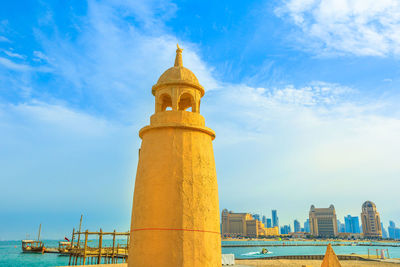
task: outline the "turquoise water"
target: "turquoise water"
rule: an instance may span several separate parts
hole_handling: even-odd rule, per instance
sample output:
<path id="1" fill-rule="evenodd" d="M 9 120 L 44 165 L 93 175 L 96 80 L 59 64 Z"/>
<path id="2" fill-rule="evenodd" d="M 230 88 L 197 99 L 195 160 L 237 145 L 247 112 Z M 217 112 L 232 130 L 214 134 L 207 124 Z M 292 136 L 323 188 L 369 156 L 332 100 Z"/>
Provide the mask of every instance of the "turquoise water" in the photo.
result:
<path id="1" fill-rule="evenodd" d="M 326 246 L 297 246 L 273 247 L 267 245 L 278 244 L 311 244 L 327 244 L 327 242 L 295 241 L 223 241 L 222 244 L 256 244 L 260 247 L 244 247 L 222 248 L 222 253 L 231 253 L 235 254 L 235 258 L 256 258 L 270 256 L 293 255 L 321 255 L 325 253 Z M 68 265 L 69 257 L 56 254 L 44 254 L 22 253 L 20 241 L 0 241 L 0 266 L 23 266 L 36 267 L 59 266 L 64 266 Z M 373 249 L 388 249 L 391 258 L 400 258 L 400 247 L 390 247 L 378 246 L 383 243 L 371 243 L 375 246 L 350 246 L 351 242 L 342 242 L 346 246 L 334 246 L 333 248 L 336 254 L 349 254 L 353 253 L 366 255 L 368 252 L 368 248 Z M 46 247 L 58 247 L 58 241 L 46 240 L 44 242 Z M 265 255 L 260 254 L 261 249 L 265 247 L 271 252 Z M 103 240 L 104 246 L 111 246 L 112 240 Z M 97 242 L 96 240 L 89 241 L 90 246 L 96 246 Z M 125 243 L 121 239 L 120 244 Z"/>
<path id="2" fill-rule="evenodd" d="M 60 266 L 64 266 L 68 265 L 69 260 L 69 256 L 60 256 L 59 254 L 47 253 L 43 254 L 29 253 L 22 253 L 21 245 L 21 241 L 0 241 L 0 266 L 3 267 L 37 267 Z M 58 247 L 58 241 L 50 240 L 44 240 L 45 247 Z M 112 240 L 103 240 L 103 246 L 112 246 Z M 94 246 L 98 245 L 97 240 L 89 240 L 89 245 Z M 126 240 L 120 240 L 116 243 L 125 244 Z"/>
<path id="3" fill-rule="evenodd" d="M 322 244 L 326 245 L 329 243 L 324 241 L 323 242 L 319 241 L 315 242 L 311 241 L 222 241 L 222 244 L 231 245 L 235 244 L 248 245 L 250 244 L 259 245 L 259 247 L 222 247 L 222 253 L 233 253 L 237 259 L 247 259 L 264 257 L 268 257 L 290 255 L 321 255 L 325 254 L 326 246 L 281 246 L 277 247 L 269 246 L 267 245 L 280 244 L 285 243 L 286 245 L 293 244 L 299 245 L 304 244 Z M 329 242 L 332 244 L 343 244 L 340 246 L 333 246 L 335 253 L 339 255 L 348 255 L 353 253 L 357 254 L 368 255 L 368 249 L 370 249 L 370 254 L 376 254 L 375 249 L 388 249 L 390 258 L 400 258 L 400 247 L 390 247 L 382 246 L 382 244 L 392 244 L 399 245 L 399 243 L 389 243 L 368 242 L 374 246 L 351 246 L 351 242 Z M 261 248 L 268 248 L 269 253 L 265 255 L 260 254 Z"/>

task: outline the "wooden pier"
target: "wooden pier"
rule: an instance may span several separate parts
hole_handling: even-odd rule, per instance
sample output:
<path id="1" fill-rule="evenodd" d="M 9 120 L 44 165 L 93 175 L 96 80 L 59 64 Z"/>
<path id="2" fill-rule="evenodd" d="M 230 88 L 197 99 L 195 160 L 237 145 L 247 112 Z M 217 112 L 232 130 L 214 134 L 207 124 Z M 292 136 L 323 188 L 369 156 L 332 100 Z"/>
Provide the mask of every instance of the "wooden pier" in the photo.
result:
<path id="1" fill-rule="evenodd" d="M 103 232 L 101 228 L 99 232 L 90 232 L 87 230 L 84 232 L 75 232 L 75 228 L 72 234 L 71 245 L 66 254 L 69 254 L 69 265 L 103 264 L 120 263 L 127 262 L 129 242 L 129 232 L 116 232 L 115 230 L 112 232 Z M 112 236 L 112 246 L 103 246 L 103 236 Z M 94 239 L 98 240 L 98 246 L 89 246 L 88 243 L 89 239 Z M 117 237 L 122 237 L 126 237 L 126 242 L 123 243 L 117 242 Z M 83 236 L 83 240 L 81 240 L 81 235 Z"/>

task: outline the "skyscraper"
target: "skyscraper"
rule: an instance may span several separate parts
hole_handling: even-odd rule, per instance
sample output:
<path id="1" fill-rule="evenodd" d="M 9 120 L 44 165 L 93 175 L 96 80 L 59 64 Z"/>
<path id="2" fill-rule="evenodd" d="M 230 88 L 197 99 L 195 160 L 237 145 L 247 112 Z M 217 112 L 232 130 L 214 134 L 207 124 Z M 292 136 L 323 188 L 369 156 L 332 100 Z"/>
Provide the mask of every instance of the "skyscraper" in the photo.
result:
<path id="1" fill-rule="evenodd" d="M 340 220 L 337 220 L 338 233 L 344 233 L 345 231 L 345 224 L 341 223 Z"/>
<path id="2" fill-rule="evenodd" d="M 400 229 L 399 227 L 398 229 L 393 221 L 389 221 L 389 225 L 388 230 L 389 238 L 394 239 L 400 239 Z"/>
<path id="3" fill-rule="evenodd" d="M 316 208 L 313 204 L 310 209 L 309 215 L 310 225 L 310 231 L 311 235 L 315 236 L 330 237 L 337 236 L 337 229 L 338 231 L 337 223 L 337 219 L 334 206 L 330 204 L 329 208 Z"/>
<path id="4" fill-rule="evenodd" d="M 267 228 L 271 228 L 272 226 L 272 222 L 271 218 L 267 218 L 267 222 L 266 220 L 267 224 L 266 222 Z"/>
<path id="5" fill-rule="evenodd" d="M 291 226 L 289 225 L 285 225 L 280 228 L 281 230 L 281 234 L 289 234 L 291 231 Z"/>
<path id="6" fill-rule="evenodd" d="M 272 210 L 272 221 L 273 227 L 278 226 L 279 228 L 279 219 L 277 215 L 277 210 Z"/>
<path id="7" fill-rule="evenodd" d="M 349 215 L 345 217 L 344 216 L 345 224 L 345 232 L 348 233 L 360 233 L 359 219 L 358 216 L 353 216 Z"/>
<path id="8" fill-rule="evenodd" d="M 294 221 L 294 232 L 300 232 L 301 230 L 300 222 L 296 219 Z"/>
<path id="9" fill-rule="evenodd" d="M 388 238 L 388 234 L 386 230 L 383 226 L 383 223 L 381 222 L 382 236 L 382 238 Z"/>
<path id="10" fill-rule="evenodd" d="M 262 216 L 262 222 L 265 226 L 266 224 L 266 216 Z"/>
<path id="11" fill-rule="evenodd" d="M 252 214 L 252 217 L 257 220 L 260 221 L 261 221 L 260 216 L 259 214 Z"/>
<path id="12" fill-rule="evenodd" d="M 304 223 L 304 231 L 310 233 L 310 226 L 309 219 L 307 219 Z"/>
<path id="13" fill-rule="evenodd" d="M 363 203 L 361 216 L 363 232 L 365 237 L 375 238 L 382 237 L 382 233 L 380 217 L 375 204 L 371 201 L 367 201 Z"/>

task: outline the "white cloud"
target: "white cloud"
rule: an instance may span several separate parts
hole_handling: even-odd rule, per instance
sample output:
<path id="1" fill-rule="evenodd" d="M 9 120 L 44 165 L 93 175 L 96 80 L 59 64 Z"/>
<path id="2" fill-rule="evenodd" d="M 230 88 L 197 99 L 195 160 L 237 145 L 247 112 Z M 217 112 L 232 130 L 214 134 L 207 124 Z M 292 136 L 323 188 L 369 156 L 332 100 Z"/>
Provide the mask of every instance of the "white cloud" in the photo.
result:
<path id="1" fill-rule="evenodd" d="M 314 50 L 320 54 L 352 54 L 360 56 L 379 56 L 400 55 L 400 2 L 396 0 L 384 0 L 380 1 L 366 0 L 285 0 L 281 6 L 276 9 L 276 13 L 283 18 L 288 18 L 303 31 L 297 41 L 303 45 L 307 49 Z"/>
<path id="2" fill-rule="evenodd" d="M 36 57 L 45 55 L 48 63 L 57 79 L 68 85 L 71 95 L 81 95 L 82 93 L 103 109 L 111 110 L 110 114 L 131 108 L 140 108 L 147 101 L 152 101 L 151 88 L 165 69 L 173 66 L 175 55 L 176 45 L 178 41 L 184 49 L 183 58 L 184 65 L 194 72 L 207 90 L 217 88 L 218 84 L 211 74 L 210 68 L 198 55 L 198 48 L 190 42 L 182 42 L 164 30 L 163 21 L 164 15 L 160 15 L 157 10 L 169 9 L 170 3 L 158 4 L 156 8 L 151 7 L 158 1 L 149 3 L 150 7 L 145 7 L 148 3 L 138 1 L 128 4 L 122 4 L 118 1 L 104 2 L 90 1 L 84 27 L 80 29 L 80 33 L 76 39 L 72 40 L 55 35 L 48 35 L 36 30 L 37 37 L 42 46 L 42 54 L 35 53 Z M 140 20 L 140 25 L 131 22 L 131 16 L 135 16 L 135 20 Z M 137 17 L 140 12 L 145 12 Z"/>
<path id="3" fill-rule="evenodd" d="M 10 69 L 16 71 L 31 71 L 32 69 L 32 67 L 28 65 L 24 64 L 16 63 L 6 58 L 0 57 L 0 65 L 3 65 L 5 68 Z"/>
<path id="4" fill-rule="evenodd" d="M 2 36 L 0 36 L 0 42 L 10 42 L 6 37 Z"/>
<path id="5" fill-rule="evenodd" d="M 49 61 L 48 57 L 43 53 L 40 51 L 34 51 L 33 54 L 34 55 L 34 59 L 32 60 L 39 61 Z"/>
<path id="6" fill-rule="evenodd" d="M 4 53 L 10 57 L 22 59 L 25 59 L 26 57 L 20 54 L 12 52 L 7 50 L 3 50 Z"/>

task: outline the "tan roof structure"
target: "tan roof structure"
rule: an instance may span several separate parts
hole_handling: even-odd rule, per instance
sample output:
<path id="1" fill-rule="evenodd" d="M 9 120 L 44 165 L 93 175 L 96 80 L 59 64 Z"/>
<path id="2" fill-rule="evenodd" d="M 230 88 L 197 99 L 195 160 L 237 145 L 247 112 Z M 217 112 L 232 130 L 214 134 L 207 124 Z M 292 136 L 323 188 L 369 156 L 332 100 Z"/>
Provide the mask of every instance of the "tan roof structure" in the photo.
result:
<path id="1" fill-rule="evenodd" d="M 182 56 L 182 50 L 177 44 L 176 57 L 174 66 L 165 71 L 160 77 L 157 82 L 152 88 L 152 94 L 155 95 L 156 90 L 170 86 L 185 86 L 185 85 L 196 88 L 201 92 L 201 96 L 205 95 L 204 94 L 204 88 L 200 84 L 197 78 L 193 72 L 187 68 L 183 67 Z"/>
<path id="2" fill-rule="evenodd" d="M 328 244 L 326 252 L 322 262 L 321 267 L 341 267 L 341 265 L 331 245 L 332 244 Z"/>

